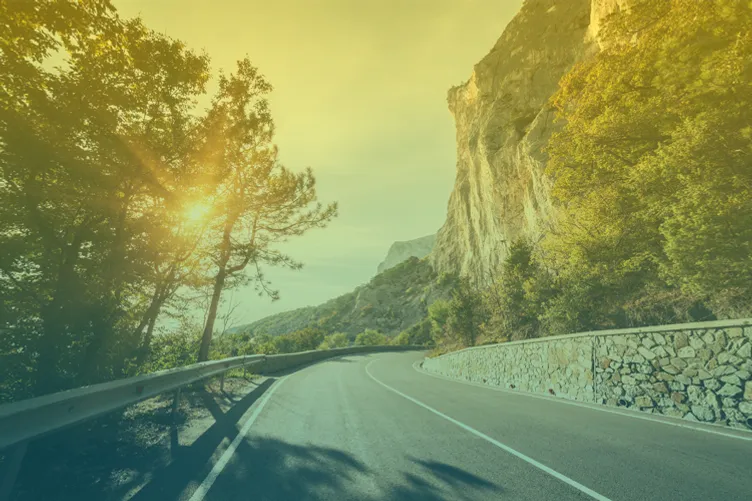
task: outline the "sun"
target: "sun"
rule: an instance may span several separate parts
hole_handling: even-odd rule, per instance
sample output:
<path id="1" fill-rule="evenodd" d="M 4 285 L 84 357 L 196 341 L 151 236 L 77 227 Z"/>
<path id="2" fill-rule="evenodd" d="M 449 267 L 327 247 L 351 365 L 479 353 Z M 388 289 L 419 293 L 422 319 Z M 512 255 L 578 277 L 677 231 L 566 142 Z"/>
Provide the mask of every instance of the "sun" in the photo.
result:
<path id="1" fill-rule="evenodd" d="M 211 206 L 204 202 L 195 202 L 190 204 L 184 209 L 183 214 L 185 221 L 191 224 L 196 224 L 205 220 L 208 216 L 211 210 Z"/>

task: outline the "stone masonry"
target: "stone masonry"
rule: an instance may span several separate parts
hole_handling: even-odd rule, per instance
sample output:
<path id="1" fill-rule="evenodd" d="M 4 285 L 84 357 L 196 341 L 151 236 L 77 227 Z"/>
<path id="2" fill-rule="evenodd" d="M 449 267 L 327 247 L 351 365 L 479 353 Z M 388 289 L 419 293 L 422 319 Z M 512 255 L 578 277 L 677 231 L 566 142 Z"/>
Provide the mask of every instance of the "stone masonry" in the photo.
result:
<path id="1" fill-rule="evenodd" d="M 422 363 L 425 370 L 449 377 L 538 394 L 551 394 L 568 399 L 617 407 L 622 407 L 696 421 L 720 424 L 752 430 L 752 320 L 747 319 L 576 334 L 471 348 L 427 359 Z"/>

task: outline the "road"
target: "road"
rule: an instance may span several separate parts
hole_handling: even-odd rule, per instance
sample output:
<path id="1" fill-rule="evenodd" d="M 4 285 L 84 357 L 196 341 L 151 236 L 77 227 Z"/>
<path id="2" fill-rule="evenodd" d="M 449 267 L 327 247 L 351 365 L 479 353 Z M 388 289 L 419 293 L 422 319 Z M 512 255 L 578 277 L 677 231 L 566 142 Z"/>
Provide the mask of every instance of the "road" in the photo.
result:
<path id="1" fill-rule="evenodd" d="M 171 472 L 173 479 L 140 493 L 133 499 L 180 499 L 186 501 L 288 501 L 351 500 L 365 501 L 514 500 L 752 500 L 752 441 L 690 429 L 555 401 L 489 389 L 434 377 L 418 371 L 413 364 L 423 357 L 418 353 L 391 353 L 365 356 L 350 356 L 323 362 L 275 379 L 233 425 L 233 430 L 203 466 L 182 465 Z"/>

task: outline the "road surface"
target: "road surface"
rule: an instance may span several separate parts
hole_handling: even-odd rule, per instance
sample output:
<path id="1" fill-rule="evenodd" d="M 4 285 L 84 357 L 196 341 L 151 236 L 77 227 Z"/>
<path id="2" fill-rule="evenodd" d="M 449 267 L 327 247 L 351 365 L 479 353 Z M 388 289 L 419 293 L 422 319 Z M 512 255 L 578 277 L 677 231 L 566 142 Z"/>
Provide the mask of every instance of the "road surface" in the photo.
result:
<path id="1" fill-rule="evenodd" d="M 236 415 L 221 445 L 199 464 L 181 463 L 134 496 L 135 501 L 177 499 L 188 501 L 283 501 L 356 500 L 360 501 L 519 500 L 752 500 L 752 440 L 699 431 L 541 398 L 498 391 L 430 376 L 417 370 L 413 364 L 423 358 L 421 353 L 389 353 L 364 356 L 350 356 L 319 363 L 272 381 L 239 419 Z"/>

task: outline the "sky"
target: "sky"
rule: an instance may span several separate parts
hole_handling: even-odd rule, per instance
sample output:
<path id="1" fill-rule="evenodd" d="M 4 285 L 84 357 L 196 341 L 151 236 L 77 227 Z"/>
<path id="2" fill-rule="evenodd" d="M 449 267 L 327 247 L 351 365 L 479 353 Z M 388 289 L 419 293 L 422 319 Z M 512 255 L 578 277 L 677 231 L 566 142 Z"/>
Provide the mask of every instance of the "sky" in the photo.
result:
<path id="1" fill-rule="evenodd" d="M 282 297 L 276 302 L 257 296 L 250 287 L 225 295 L 237 304 L 230 323 L 244 324 L 278 312 L 320 303 L 346 293 L 371 279 L 393 242 L 413 239 L 437 232 L 443 223 L 455 175 L 455 128 L 446 103 L 447 89 L 469 79 L 474 64 L 487 54 L 520 7 L 522 0 L 113 0 L 122 17 L 140 16 L 148 27 L 182 41 L 195 51 L 205 51 L 212 59 L 212 71 L 233 71 L 236 61 L 247 56 L 274 87 L 270 99 L 281 163 L 294 170 L 312 167 L 321 202 L 339 202 L 339 215 L 326 229 L 317 229 L 283 244 L 281 248 L 306 265 L 299 271 L 268 269 L 266 274 Z"/>

